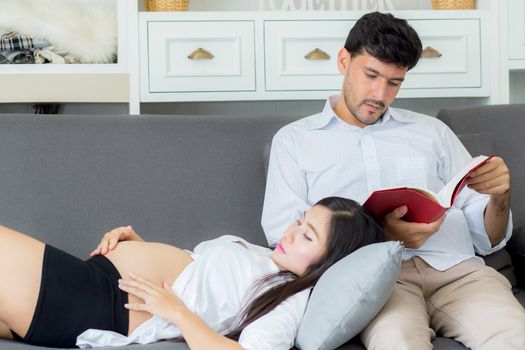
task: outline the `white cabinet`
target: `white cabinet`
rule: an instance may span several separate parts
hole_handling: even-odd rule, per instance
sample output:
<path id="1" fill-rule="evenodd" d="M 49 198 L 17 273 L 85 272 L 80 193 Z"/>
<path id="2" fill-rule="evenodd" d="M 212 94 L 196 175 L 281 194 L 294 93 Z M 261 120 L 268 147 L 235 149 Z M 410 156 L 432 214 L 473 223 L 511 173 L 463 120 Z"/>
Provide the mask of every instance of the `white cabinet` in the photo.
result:
<path id="1" fill-rule="evenodd" d="M 508 56 L 510 60 L 525 60 L 525 0 L 508 0 L 508 45 L 509 51 Z"/>
<path id="2" fill-rule="evenodd" d="M 304 90 L 317 91 L 321 90 L 332 91 L 338 90 L 341 86 L 342 78 L 337 69 L 337 62 L 338 52 L 344 44 L 349 30 L 355 21 L 322 21 L 265 21 L 264 25 L 265 49 L 265 87 L 267 91 L 275 91 Z"/>
<path id="3" fill-rule="evenodd" d="M 129 32 L 129 23 L 128 18 L 137 12 L 136 3 L 126 0 L 115 0 L 117 7 L 118 62 L 110 64 L 15 64 L 0 65 L 0 103 L 66 102 L 128 102 L 130 93 L 129 80 L 128 52 L 130 39 L 134 34 Z"/>
<path id="4" fill-rule="evenodd" d="M 355 21 L 312 21 L 265 21 L 264 31 L 265 37 L 265 79 L 267 91 L 308 90 L 336 91 L 340 89 L 342 78 L 338 71 L 336 62 L 338 53 Z M 410 71 L 402 87 L 403 91 L 425 89 L 462 88 L 482 88 L 481 66 L 480 19 L 475 19 L 447 19 L 425 20 L 414 19 L 409 21 L 419 34 L 425 53 L 415 68 Z"/>
<path id="5" fill-rule="evenodd" d="M 175 13 L 141 13 L 139 24 L 140 40 L 141 102 L 170 101 L 280 100 L 324 99 L 328 95 L 341 90 L 342 77 L 337 70 L 337 56 L 344 43 L 350 29 L 363 13 L 350 11 L 286 12 L 197 12 Z M 423 57 L 417 66 L 409 72 L 398 97 L 456 97 L 489 96 L 488 63 L 482 60 L 488 48 L 487 20 L 485 11 L 401 11 L 393 15 L 407 19 L 420 35 L 424 48 L 434 53 L 434 57 Z M 214 57 L 198 60 L 187 58 L 193 53 L 200 50 L 210 54 Z"/>
<path id="6" fill-rule="evenodd" d="M 255 91 L 255 76 L 254 21 L 147 21 L 148 93 L 176 93 L 222 91 Z"/>
<path id="7" fill-rule="evenodd" d="M 425 51 L 417 65 L 408 73 L 406 78 L 401 88 L 405 89 L 481 88 L 482 81 L 481 62 L 480 23 L 480 19 L 457 19 L 419 20 L 415 19 L 409 22 L 418 33 Z"/>

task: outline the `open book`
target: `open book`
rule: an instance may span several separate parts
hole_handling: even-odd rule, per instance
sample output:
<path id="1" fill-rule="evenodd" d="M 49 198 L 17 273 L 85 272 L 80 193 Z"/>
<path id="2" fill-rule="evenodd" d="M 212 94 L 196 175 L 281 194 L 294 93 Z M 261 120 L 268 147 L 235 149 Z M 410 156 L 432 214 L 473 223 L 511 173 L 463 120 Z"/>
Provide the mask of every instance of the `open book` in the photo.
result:
<path id="1" fill-rule="evenodd" d="M 415 187 L 400 187 L 378 190 L 374 191 L 366 200 L 363 205 L 366 208 L 375 216 L 381 219 L 388 213 L 400 206 L 406 205 L 409 209 L 403 219 L 410 222 L 429 223 L 435 221 L 449 209 L 453 204 L 460 191 L 466 186 L 469 174 L 494 156 L 479 156 L 474 158 L 451 179 L 437 194 L 429 190 Z"/>

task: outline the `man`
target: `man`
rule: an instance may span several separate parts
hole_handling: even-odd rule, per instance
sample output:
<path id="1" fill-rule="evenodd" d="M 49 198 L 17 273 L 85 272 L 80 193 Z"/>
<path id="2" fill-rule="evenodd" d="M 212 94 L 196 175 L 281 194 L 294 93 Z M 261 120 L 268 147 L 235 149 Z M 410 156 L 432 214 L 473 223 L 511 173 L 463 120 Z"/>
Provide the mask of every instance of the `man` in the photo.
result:
<path id="1" fill-rule="evenodd" d="M 269 244 L 275 244 L 284 230 L 284 224 L 307 209 L 320 198 L 332 195 L 344 196 L 363 202 L 370 193 L 381 188 L 407 185 L 428 188 L 436 192 L 472 158 L 453 132 L 437 119 L 412 112 L 390 107 L 398 92 L 407 72 L 417 63 L 421 53 L 421 42 L 416 32 L 403 20 L 378 12 L 365 15 L 353 27 L 337 58 L 338 69 L 345 79 L 340 94 L 329 98 L 322 112 L 287 125 L 276 134 L 272 144 L 262 222 Z M 361 338 L 368 349 L 431 349 L 435 332 L 456 339 L 472 349 L 525 349 L 525 311 L 513 296 L 508 281 L 493 269 L 485 266 L 482 259 L 475 256 L 475 252 L 486 255 L 502 248 L 513 232 L 509 207 L 510 175 L 503 159 L 494 157 L 471 175 L 468 184 L 447 214 L 429 224 L 412 223 L 402 220 L 407 210 L 404 205 L 385 216 L 384 225 L 390 239 L 403 241 L 407 248 L 399 280 L 384 308 L 362 333 Z"/>

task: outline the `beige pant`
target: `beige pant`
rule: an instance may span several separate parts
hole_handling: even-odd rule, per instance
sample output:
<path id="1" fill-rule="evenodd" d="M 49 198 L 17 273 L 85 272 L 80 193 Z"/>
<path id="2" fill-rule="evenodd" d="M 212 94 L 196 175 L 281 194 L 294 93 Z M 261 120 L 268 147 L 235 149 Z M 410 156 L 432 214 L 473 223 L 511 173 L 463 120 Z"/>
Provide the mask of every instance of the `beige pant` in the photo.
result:
<path id="1" fill-rule="evenodd" d="M 465 261 L 443 272 L 434 269 L 420 258 L 416 257 L 403 263 L 400 276 L 387 303 L 376 317 L 361 334 L 362 343 L 369 349 L 423 350 L 432 348 L 431 340 L 435 337 L 435 332 L 446 337 L 453 338 L 474 350 L 482 349 L 499 350 L 525 350 L 525 311 L 512 293 L 508 280 L 498 272 L 475 261 Z"/>

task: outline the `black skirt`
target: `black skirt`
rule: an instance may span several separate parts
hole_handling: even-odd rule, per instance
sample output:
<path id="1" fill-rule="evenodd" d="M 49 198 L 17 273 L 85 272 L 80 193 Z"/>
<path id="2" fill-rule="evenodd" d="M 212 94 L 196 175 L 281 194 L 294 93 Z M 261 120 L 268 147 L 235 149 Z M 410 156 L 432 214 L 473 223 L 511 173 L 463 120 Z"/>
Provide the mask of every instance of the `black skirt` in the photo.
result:
<path id="1" fill-rule="evenodd" d="M 46 244 L 44 253 L 41 285 L 34 315 L 26 336 L 22 338 L 14 333 L 15 339 L 33 345 L 57 347 L 75 347 L 76 337 L 89 328 L 114 331 L 124 335 L 128 335 L 129 311 L 123 307 L 128 301 L 128 294 L 118 289 L 118 279 L 122 277 L 110 260 L 103 256 L 95 256 L 85 261 Z"/>

